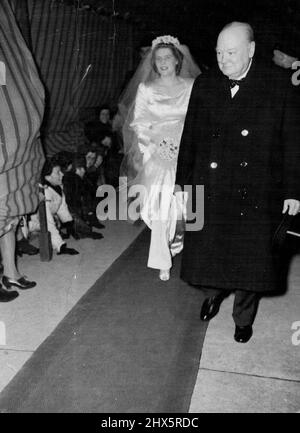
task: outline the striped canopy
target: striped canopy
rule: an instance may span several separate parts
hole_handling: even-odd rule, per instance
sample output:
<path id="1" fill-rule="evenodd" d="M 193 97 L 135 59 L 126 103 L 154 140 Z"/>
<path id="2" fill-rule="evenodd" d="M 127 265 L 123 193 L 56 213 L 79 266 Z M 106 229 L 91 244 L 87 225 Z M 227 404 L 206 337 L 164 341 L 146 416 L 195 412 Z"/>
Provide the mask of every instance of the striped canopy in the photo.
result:
<path id="1" fill-rule="evenodd" d="M 8 0 L 1 0 L 0 5 L 0 113 L 0 237 L 10 229 L 12 222 L 16 221 L 19 216 L 36 211 L 38 203 L 38 180 L 44 159 L 43 151 L 39 137 L 40 129 L 44 111 L 44 90 L 41 82 L 32 56 L 22 36 L 16 23 L 15 17 Z"/>
<path id="2" fill-rule="evenodd" d="M 46 89 L 46 107 L 45 116 L 41 131 L 41 135 L 47 156 L 51 156 L 61 150 L 75 151 L 85 141 L 83 121 L 93 114 L 92 108 L 107 103 L 111 105 L 115 105 L 127 72 L 133 68 L 134 48 L 134 28 L 124 21 L 117 20 L 112 17 L 103 17 L 86 10 L 75 7 L 76 2 L 72 5 L 50 0 L 23 0 L 27 2 L 32 52 L 39 69 L 41 77 Z M 82 115 L 86 111 L 87 116 Z"/>

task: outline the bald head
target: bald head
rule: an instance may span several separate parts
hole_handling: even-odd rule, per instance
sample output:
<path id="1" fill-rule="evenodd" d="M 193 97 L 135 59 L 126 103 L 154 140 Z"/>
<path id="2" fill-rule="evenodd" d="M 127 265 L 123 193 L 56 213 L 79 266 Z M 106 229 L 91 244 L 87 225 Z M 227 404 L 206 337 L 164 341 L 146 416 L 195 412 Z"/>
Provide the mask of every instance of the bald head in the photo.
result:
<path id="1" fill-rule="evenodd" d="M 247 69 L 255 51 L 255 43 L 253 39 L 253 31 L 251 26 L 246 23 L 234 22 L 225 26 L 219 35 L 216 48 L 218 65 L 223 74 L 233 79 L 238 79 Z"/>
<path id="2" fill-rule="evenodd" d="M 220 34 L 224 31 L 231 29 L 233 30 L 236 29 L 240 29 L 245 35 L 246 39 L 250 42 L 254 41 L 254 34 L 253 29 L 250 24 L 242 22 L 232 22 L 226 25 L 225 25 Z"/>

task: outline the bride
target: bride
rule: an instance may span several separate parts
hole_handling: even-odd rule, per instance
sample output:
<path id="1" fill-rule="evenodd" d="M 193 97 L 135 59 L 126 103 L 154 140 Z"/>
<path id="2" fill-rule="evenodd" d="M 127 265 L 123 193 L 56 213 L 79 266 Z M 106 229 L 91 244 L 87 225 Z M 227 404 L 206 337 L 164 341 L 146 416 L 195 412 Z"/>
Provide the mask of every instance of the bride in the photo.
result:
<path id="1" fill-rule="evenodd" d="M 128 185 L 139 185 L 143 187 L 140 212 L 141 217 L 151 230 L 151 239 L 148 260 L 148 267 L 160 270 L 159 276 L 161 280 L 165 281 L 169 279 L 173 256 L 181 251 L 183 246 L 183 230 L 179 230 L 180 225 L 176 223 L 181 217 L 174 193 L 176 168 L 179 146 L 190 95 L 194 80 L 200 71 L 191 56 L 187 47 L 180 44 L 177 38 L 170 36 L 161 36 L 152 41 L 152 46 L 145 55 L 140 65 L 120 100 L 119 110 L 126 118 L 123 128 L 124 152 L 125 156 L 121 168 L 121 175 L 126 177 Z"/>

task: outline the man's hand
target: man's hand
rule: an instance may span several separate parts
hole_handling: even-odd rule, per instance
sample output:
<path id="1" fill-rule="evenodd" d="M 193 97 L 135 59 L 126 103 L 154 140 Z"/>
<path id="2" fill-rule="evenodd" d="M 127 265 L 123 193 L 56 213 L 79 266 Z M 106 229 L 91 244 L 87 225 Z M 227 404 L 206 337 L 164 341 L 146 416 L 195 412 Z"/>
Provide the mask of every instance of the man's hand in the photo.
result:
<path id="1" fill-rule="evenodd" d="M 273 52 L 273 62 L 277 65 L 286 69 L 292 68 L 293 63 L 298 60 L 297 59 L 297 58 L 290 56 L 279 50 L 275 49 Z"/>
<path id="2" fill-rule="evenodd" d="M 111 137 L 107 136 L 105 136 L 103 140 L 101 142 L 103 145 L 109 148 L 111 148 L 112 142 L 112 141 Z"/>
<path id="3" fill-rule="evenodd" d="M 286 213 L 288 210 L 288 214 L 291 215 L 296 215 L 300 210 L 300 201 L 293 199 L 286 199 L 285 201 L 284 199 L 284 204 L 282 213 Z"/>

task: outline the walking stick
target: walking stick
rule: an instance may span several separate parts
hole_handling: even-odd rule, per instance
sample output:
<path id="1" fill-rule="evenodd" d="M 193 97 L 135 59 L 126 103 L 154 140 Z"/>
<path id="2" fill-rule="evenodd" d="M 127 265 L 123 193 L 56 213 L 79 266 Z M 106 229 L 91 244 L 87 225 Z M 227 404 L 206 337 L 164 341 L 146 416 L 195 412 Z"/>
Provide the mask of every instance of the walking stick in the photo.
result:
<path id="1" fill-rule="evenodd" d="M 39 188 L 40 196 L 39 209 L 38 207 L 40 224 L 39 243 L 40 257 L 41 261 L 51 261 L 52 257 L 53 251 L 50 232 L 48 231 L 46 211 L 44 189 L 40 184 Z"/>

